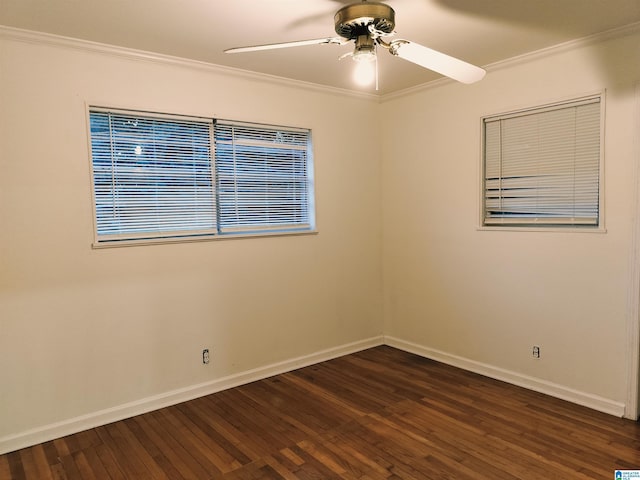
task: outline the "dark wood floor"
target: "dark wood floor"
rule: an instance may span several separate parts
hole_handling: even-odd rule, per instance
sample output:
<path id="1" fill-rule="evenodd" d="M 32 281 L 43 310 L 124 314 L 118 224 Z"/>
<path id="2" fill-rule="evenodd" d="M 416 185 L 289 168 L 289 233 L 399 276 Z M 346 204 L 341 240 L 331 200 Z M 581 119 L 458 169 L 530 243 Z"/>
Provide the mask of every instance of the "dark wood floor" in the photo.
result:
<path id="1" fill-rule="evenodd" d="M 222 479 L 226 480 L 273 479 L 439 479 L 537 479 L 613 479 L 615 469 L 640 469 L 640 425 L 434 362 L 388 347 L 378 347 L 70 436 L 0 456 L 0 479 Z"/>

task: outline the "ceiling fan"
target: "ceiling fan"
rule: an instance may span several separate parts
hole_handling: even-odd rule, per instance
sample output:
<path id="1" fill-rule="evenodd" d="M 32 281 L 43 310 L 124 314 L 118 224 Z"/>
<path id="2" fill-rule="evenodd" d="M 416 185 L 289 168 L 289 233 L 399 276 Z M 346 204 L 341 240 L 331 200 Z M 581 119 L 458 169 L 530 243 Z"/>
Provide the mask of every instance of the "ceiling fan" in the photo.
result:
<path id="1" fill-rule="evenodd" d="M 363 0 L 360 2 L 347 5 L 339 9 L 334 16 L 335 30 L 339 37 L 334 37 L 241 47 L 227 49 L 224 53 L 238 53 L 322 44 L 342 45 L 354 40 L 355 46 L 354 51 L 341 57 L 351 57 L 356 63 L 357 70 L 365 79 L 369 79 L 373 68 L 377 86 L 377 64 L 376 47 L 381 46 L 393 55 L 466 84 L 474 83 L 482 79 L 486 72 L 481 68 L 456 58 L 407 40 L 388 38 L 395 35 L 395 10 L 384 3 Z"/>

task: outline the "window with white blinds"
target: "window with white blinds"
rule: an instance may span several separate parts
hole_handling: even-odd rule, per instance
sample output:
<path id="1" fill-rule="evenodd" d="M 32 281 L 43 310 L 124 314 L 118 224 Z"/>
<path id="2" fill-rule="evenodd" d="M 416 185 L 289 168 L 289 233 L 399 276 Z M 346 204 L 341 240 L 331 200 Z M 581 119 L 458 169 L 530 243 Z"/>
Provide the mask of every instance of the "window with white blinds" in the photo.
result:
<path id="1" fill-rule="evenodd" d="M 484 142 L 484 191 L 483 226 L 576 226 L 597 227 L 600 221 L 601 109 L 600 95 L 570 102 L 497 116 L 483 118 Z"/>
<path id="2" fill-rule="evenodd" d="M 309 130 L 219 121 L 207 119 L 115 110 L 91 107 L 89 112 L 96 235 L 96 244 L 111 244 L 124 241 L 205 237 L 229 234 L 251 234 L 271 232 L 295 232 L 313 229 L 313 197 L 311 171 L 311 143 Z"/>
<path id="3" fill-rule="evenodd" d="M 219 226 L 221 233 L 249 230 L 272 230 L 311 227 L 310 210 L 310 172 L 309 165 L 310 135 L 308 130 L 286 129 L 217 120 L 214 127 Z"/>

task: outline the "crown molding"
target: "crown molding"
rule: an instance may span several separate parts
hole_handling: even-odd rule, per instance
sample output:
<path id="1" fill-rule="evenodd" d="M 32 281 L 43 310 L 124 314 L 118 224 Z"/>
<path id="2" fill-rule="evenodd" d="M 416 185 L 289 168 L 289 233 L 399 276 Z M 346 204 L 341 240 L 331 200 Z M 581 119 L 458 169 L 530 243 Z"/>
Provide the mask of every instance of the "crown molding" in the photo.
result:
<path id="1" fill-rule="evenodd" d="M 137 61 L 143 61 L 198 70 L 245 79 L 261 81 L 282 86 L 361 99 L 378 103 L 382 103 L 455 82 L 448 78 L 442 78 L 395 92 L 380 95 L 327 86 L 261 73 L 189 59 L 146 51 L 116 46 L 85 40 L 0 25 L 0 38 L 28 43 L 52 46 L 101 54 Z M 496 71 L 590 45 L 634 34 L 640 31 L 640 21 L 627 25 L 530 52 L 483 66 L 488 72 Z"/>
<path id="2" fill-rule="evenodd" d="M 619 38 L 631 35 L 640 32 L 640 22 L 631 24 L 565 42 L 555 45 L 527 53 L 501 61 L 490 64 L 485 67 L 488 71 L 493 71 L 532 61 L 565 52 Z"/>
<path id="3" fill-rule="evenodd" d="M 630 24 L 609 30 L 558 44 L 499 61 L 483 66 L 488 73 L 530 62 L 543 58 L 595 44 L 631 35 L 640 32 L 640 22 Z M 423 91 L 435 88 L 456 82 L 448 78 L 440 78 L 440 79 L 384 95 L 379 99 L 381 103 Z"/>
<path id="4" fill-rule="evenodd" d="M 244 79 L 265 82 L 290 88 L 296 88 L 328 94 L 351 97 L 375 102 L 379 102 L 379 96 L 374 94 L 360 92 L 308 82 L 267 74 L 195 60 L 136 49 L 105 44 L 81 39 L 22 29 L 0 25 L 0 39 L 49 46 L 105 55 L 135 61 L 147 62 L 170 66 L 193 69 L 215 74 L 231 76 Z"/>

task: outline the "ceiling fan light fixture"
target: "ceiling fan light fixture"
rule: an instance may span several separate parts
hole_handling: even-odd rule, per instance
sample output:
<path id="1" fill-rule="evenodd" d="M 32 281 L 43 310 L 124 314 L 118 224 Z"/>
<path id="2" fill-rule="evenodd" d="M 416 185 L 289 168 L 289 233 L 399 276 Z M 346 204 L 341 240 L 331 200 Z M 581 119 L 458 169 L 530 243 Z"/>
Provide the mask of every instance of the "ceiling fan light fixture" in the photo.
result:
<path id="1" fill-rule="evenodd" d="M 353 52 L 352 57 L 356 62 L 371 62 L 375 61 L 376 57 L 375 42 L 369 35 L 361 35 L 357 37 L 355 47 Z"/>
<path id="2" fill-rule="evenodd" d="M 354 81 L 357 85 L 362 86 L 367 86 L 372 84 L 376 80 L 377 72 L 376 58 L 375 55 L 368 61 L 356 61 L 353 76 Z"/>
<path id="3" fill-rule="evenodd" d="M 353 60 L 358 63 L 370 63 L 376 61 L 376 55 L 375 51 L 355 51 L 352 56 Z"/>
<path id="4" fill-rule="evenodd" d="M 377 78 L 377 69 L 376 44 L 375 40 L 369 34 L 361 34 L 355 40 L 355 47 L 351 56 L 355 63 L 354 74 L 354 80 L 357 85 L 362 86 L 367 86 L 373 83 Z"/>

